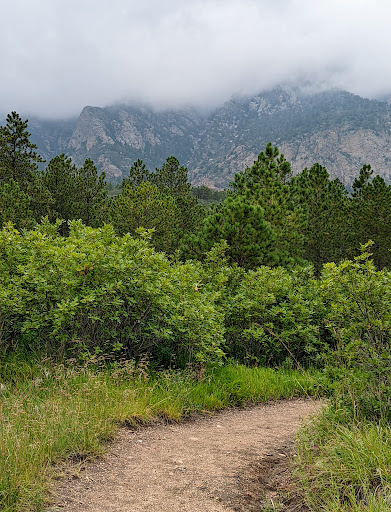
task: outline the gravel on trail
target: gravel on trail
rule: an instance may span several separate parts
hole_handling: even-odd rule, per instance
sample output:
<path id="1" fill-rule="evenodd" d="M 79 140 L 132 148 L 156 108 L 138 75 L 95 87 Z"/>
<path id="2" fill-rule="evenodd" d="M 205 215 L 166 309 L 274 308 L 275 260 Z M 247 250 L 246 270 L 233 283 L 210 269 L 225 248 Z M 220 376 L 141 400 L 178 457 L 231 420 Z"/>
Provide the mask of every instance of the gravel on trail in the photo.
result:
<path id="1" fill-rule="evenodd" d="M 306 399 L 276 401 L 240 409 L 231 409 L 219 412 L 211 416 L 197 416 L 183 423 L 151 426 L 134 429 L 122 428 L 111 447 L 103 457 L 85 465 L 77 474 L 72 474 L 60 480 L 53 491 L 53 502 L 47 512 L 196 512 L 259 511 L 266 507 L 272 511 L 283 493 L 285 501 L 280 510 L 305 511 L 305 507 L 297 502 L 291 477 L 289 461 L 294 449 L 295 436 L 303 421 L 320 411 L 322 404 L 318 401 Z"/>

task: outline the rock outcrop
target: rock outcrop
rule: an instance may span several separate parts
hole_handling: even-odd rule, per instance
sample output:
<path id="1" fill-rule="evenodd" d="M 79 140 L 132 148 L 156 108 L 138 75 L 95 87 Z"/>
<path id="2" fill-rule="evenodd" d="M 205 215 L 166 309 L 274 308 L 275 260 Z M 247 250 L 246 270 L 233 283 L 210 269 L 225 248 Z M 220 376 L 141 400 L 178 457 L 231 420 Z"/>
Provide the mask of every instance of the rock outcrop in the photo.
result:
<path id="1" fill-rule="evenodd" d="M 64 151 L 80 166 L 86 158 L 92 158 L 101 171 L 105 171 L 110 180 L 117 181 L 127 174 L 134 160 L 142 159 L 150 170 L 160 167 L 167 157 L 173 155 L 189 168 L 189 177 L 193 183 L 225 188 L 236 172 L 250 166 L 269 141 L 278 146 L 292 164 L 295 173 L 317 162 L 325 166 L 333 178 L 337 177 L 349 186 L 363 164 L 370 163 L 377 173 L 391 181 L 391 108 L 390 103 L 365 99 L 347 92 L 336 90 L 307 95 L 291 88 L 280 88 L 249 98 L 234 98 L 206 116 L 194 110 L 156 112 L 149 108 L 119 105 L 105 108 L 85 107 L 77 120 L 61 122 L 31 120 L 29 127 L 42 155 L 48 159 Z"/>

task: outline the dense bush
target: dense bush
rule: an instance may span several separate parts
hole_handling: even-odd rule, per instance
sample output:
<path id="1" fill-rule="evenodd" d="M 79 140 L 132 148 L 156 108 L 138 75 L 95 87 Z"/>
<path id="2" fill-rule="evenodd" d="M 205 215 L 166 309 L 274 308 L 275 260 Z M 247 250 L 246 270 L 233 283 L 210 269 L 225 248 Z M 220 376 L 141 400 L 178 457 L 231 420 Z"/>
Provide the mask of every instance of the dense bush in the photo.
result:
<path id="1" fill-rule="evenodd" d="M 83 226 L 79 221 L 70 222 L 70 237 L 64 238 L 58 235 L 56 227 L 46 222 L 33 231 L 20 233 L 9 226 L 0 232 L 0 270 L 1 274 L 0 305 L 0 340 L 3 347 L 18 344 L 31 350 L 42 351 L 57 357 L 70 356 L 74 349 L 77 354 L 89 357 L 91 353 L 117 353 L 129 358 L 137 358 L 146 353 L 159 363 L 182 365 L 188 362 L 220 359 L 222 355 L 223 333 L 223 318 L 215 306 L 216 292 L 198 285 L 201 276 L 200 267 L 195 264 L 172 264 L 162 253 L 156 253 L 145 239 L 135 239 L 127 235 L 117 238 L 111 225 L 96 229 Z"/>
<path id="2" fill-rule="evenodd" d="M 227 343 L 229 354 L 240 360 L 265 365 L 287 363 L 296 365 L 315 361 L 325 346 L 320 337 L 320 314 L 322 306 L 317 294 L 318 286 L 312 275 L 312 268 L 299 268 L 289 271 L 283 267 L 274 268 L 262 267 L 245 275 L 232 298 L 226 313 Z"/>
<path id="3" fill-rule="evenodd" d="M 321 280 L 323 302 L 328 305 L 325 322 L 333 338 L 336 347 L 331 359 L 330 373 L 339 378 L 337 398 L 344 412 L 359 418 L 391 420 L 391 280 L 391 273 L 385 270 L 377 271 L 367 250 L 371 244 L 363 245 L 363 254 L 352 261 L 346 261 L 338 265 L 332 263 L 325 265 Z"/>

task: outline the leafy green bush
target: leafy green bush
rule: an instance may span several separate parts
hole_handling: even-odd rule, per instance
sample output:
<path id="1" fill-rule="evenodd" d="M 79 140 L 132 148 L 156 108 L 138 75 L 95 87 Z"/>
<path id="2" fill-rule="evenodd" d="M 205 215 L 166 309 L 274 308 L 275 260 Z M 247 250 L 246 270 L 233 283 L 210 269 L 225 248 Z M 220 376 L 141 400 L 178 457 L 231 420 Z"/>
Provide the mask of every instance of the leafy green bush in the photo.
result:
<path id="1" fill-rule="evenodd" d="M 325 266 L 321 279 L 322 297 L 328 309 L 325 322 L 334 339 L 335 349 L 330 362 L 330 372 L 339 379 L 336 396 L 346 413 L 361 418 L 391 420 L 391 286 L 391 273 L 385 270 L 377 271 L 367 250 L 371 244 L 363 245 L 363 254 L 352 261 L 346 261 L 338 265 L 331 263 Z"/>
<path id="2" fill-rule="evenodd" d="M 317 296 L 317 284 L 312 278 L 312 269 L 297 268 L 290 271 L 282 267 L 274 268 L 262 267 L 245 275 L 232 298 L 226 313 L 227 343 L 228 354 L 240 360 L 260 364 L 290 364 L 314 362 L 325 347 L 319 335 L 319 312 L 323 308 Z"/>
<path id="3" fill-rule="evenodd" d="M 72 221 L 68 238 L 58 236 L 55 226 L 45 222 L 35 230 L 20 233 L 9 226 L 0 232 L 0 267 L 1 275 L 0 304 L 0 342 L 3 347 L 18 344 L 35 351 L 42 351 L 60 358 L 71 354 L 72 350 L 81 357 L 89 358 L 93 354 L 119 354 L 123 357 L 135 358 L 147 353 L 156 363 L 182 365 L 196 361 L 217 360 L 222 358 L 223 330 L 223 318 L 215 305 L 216 293 L 207 287 L 197 286 L 201 278 L 200 266 L 196 264 L 171 264 L 164 254 L 155 252 L 146 240 L 148 233 L 144 233 L 144 239 L 135 239 L 128 235 L 117 237 L 111 226 L 95 229 L 84 226 L 80 221 Z"/>

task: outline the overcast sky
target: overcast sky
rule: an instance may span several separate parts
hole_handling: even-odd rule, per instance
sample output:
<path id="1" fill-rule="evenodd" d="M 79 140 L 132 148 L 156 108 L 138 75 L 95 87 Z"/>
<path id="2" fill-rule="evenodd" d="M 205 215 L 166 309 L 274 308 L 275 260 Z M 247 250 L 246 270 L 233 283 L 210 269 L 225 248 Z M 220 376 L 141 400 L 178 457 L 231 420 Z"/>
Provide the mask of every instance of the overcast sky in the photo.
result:
<path id="1" fill-rule="evenodd" d="M 54 118 L 76 116 L 85 105 L 103 106 L 117 102 L 146 103 L 158 108 L 192 105 L 210 107 L 220 104 L 236 93 L 255 93 L 282 83 L 309 80 L 323 87 L 339 87 L 372 99 L 391 95 L 391 1 L 385 0 L 93 0 L 0 0 L 1 9 L 0 20 L 0 117 L 14 109 L 23 114 Z"/>

